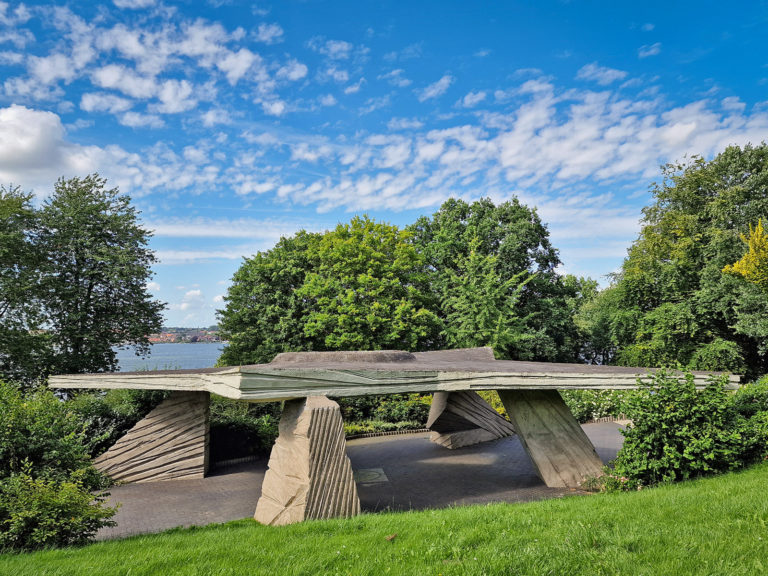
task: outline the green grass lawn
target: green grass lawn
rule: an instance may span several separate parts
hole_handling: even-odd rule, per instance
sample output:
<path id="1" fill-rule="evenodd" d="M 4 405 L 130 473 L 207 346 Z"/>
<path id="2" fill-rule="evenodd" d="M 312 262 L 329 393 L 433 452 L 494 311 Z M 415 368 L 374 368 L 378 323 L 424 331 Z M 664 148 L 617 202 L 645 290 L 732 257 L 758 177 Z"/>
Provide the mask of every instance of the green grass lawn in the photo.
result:
<path id="1" fill-rule="evenodd" d="M 350 520 L 319 521 L 278 528 L 265 527 L 248 520 L 194 529 L 179 529 L 159 534 L 98 543 L 79 548 L 14 555 L 0 555 L 0 575 L 85 574 L 89 575 L 194 574 L 267 574 L 273 576 L 308 574 L 380 575 L 385 574 L 481 574 L 540 575 L 661 574 L 754 575 L 768 572 L 768 463 L 737 473 L 639 492 L 564 498 L 525 504 L 477 506 L 430 511 L 363 515 Z"/>

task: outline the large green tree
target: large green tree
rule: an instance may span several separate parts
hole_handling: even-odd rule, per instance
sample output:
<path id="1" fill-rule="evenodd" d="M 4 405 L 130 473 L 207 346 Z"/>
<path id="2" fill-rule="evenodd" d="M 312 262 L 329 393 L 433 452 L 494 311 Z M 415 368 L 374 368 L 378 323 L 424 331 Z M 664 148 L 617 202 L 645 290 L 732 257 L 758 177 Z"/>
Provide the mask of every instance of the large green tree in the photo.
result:
<path id="1" fill-rule="evenodd" d="M 349 224 L 340 224 L 309 249 L 312 267 L 297 295 L 307 303 L 308 311 L 303 332 L 317 342 L 319 348 L 328 350 L 425 349 L 434 344 L 440 331 L 440 322 L 430 308 L 431 298 L 421 256 L 410 241 L 411 233 L 385 223 L 376 222 L 366 217 L 354 217 Z"/>
<path id="2" fill-rule="evenodd" d="M 633 244 L 613 285 L 592 304 L 591 341 L 606 350 L 612 361 L 626 365 L 686 367 L 693 369 L 722 369 L 753 376 L 768 372 L 768 298 L 759 288 L 732 274 L 723 273 L 723 268 L 739 259 L 744 251 L 740 235 L 747 233 L 750 225 L 768 216 L 768 145 L 730 147 L 709 162 L 697 157 L 683 163 L 667 165 L 663 172 L 663 180 L 652 188 L 655 202 L 644 210 L 640 236 Z"/>
<path id="3" fill-rule="evenodd" d="M 43 317 L 36 291 L 39 274 L 40 253 L 32 239 L 37 223 L 37 216 L 31 202 L 32 196 L 13 186 L 8 188 L 0 186 L 0 375 L 23 384 L 30 384 L 37 380 L 39 368 L 48 364 L 48 336 L 40 329 Z"/>
<path id="4" fill-rule="evenodd" d="M 219 326 L 222 335 L 228 342 L 218 362 L 221 366 L 269 362 L 278 352 L 311 350 L 316 347 L 316 340 L 305 335 L 304 324 L 307 311 L 307 303 L 296 291 L 303 286 L 307 274 L 313 267 L 310 260 L 310 248 L 319 242 L 322 235 L 301 231 L 293 236 L 281 239 L 273 248 L 245 259 L 232 278 L 232 283 L 224 299 L 226 307 L 218 312 Z"/>
<path id="5" fill-rule="evenodd" d="M 302 231 L 289 238 L 282 238 L 275 247 L 245 260 L 233 278 L 233 283 L 225 297 L 226 307 L 219 311 L 220 329 L 229 342 L 218 362 L 222 365 L 267 362 L 282 351 L 398 348 L 411 350 L 429 347 L 439 336 L 441 325 L 431 310 L 423 260 L 410 241 L 410 233 L 362 216 L 323 234 L 313 234 Z"/>
<path id="6" fill-rule="evenodd" d="M 515 199 L 496 205 L 488 198 L 471 203 L 456 199 L 447 200 L 432 217 L 423 217 L 410 227 L 414 234 L 414 242 L 424 257 L 430 273 L 431 289 L 441 304 L 438 313 L 447 326 L 456 322 L 456 303 L 461 300 L 479 306 L 478 298 L 483 298 L 474 282 L 456 282 L 456 278 L 466 277 L 468 264 L 475 268 L 475 273 L 482 272 L 476 266 L 481 265 L 487 280 L 493 277 L 513 301 L 506 297 L 498 300 L 499 293 L 481 303 L 487 308 L 488 318 L 497 317 L 505 321 L 497 322 L 498 334 L 503 334 L 505 343 L 499 355 L 512 359 L 552 361 L 575 361 L 578 357 L 580 344 L 569 300 L 577 295 L 577 286 L 567 284 L 555 271 L 560 262 L 557 250 L 550 244 L 548 231 L 536 212 Z M 455 326 L 447 328 L 451 345 L 472 345 L 474 338 L 456 339 Z"/>
<path id="7" fill-rule="evenodd" d="M 53 353 L 51 373 L 70 373 L 108 371 L 117 369 L 116 354 L 113 347 L 119 345 L 133 346 L 140 353 L 149 349 L 148 335 L 161 329 L 163 304 L 151 298 L 146 285 L 152 276 L 151 266 L 157 260 L 147 245 L 151 233 L 142 227 L 129 196 L 120 194 L 118 188 L 107 188 L 106 180 L 95 173 L 82 178 L 61 179 L 56 183 L 52 196 L 45 200 L 39 212 L 39 224 L 34 240 L 44 256 L 39 265 L 39 298 L 45 314 L 45 328 L 49 331 Z"/>
<path id="8" fill-rule="evenodd" d="M 246 260 L 235 275 L 219 317 L 222 332 L 230 341 L 218 363 L 225 365 L 270 361 L 277 352 L 293 350 L 392 349 L 418 350 L 491 345 L 505 358 L 567 361 L 579 358 L 581 340 L 573 317 L 589 281 L 562 278 L 554 271 L 560 261 L 536 212 L 514 200 L 497 206 L 487 198 L 472 204 L 450 199 L 433 216 L 422 218 L 404 230 L 363 217 L 321 235 L 302 233 L 281 240 L 274 248 Z"/>

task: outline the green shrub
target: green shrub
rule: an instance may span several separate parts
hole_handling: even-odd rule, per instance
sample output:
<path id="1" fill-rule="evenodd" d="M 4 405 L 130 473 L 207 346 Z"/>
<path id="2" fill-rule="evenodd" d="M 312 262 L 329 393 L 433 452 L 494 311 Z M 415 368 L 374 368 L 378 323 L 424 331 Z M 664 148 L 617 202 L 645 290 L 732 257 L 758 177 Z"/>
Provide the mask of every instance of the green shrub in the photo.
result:
<path id="1" fill-rule="evenodd" d="M 92 467 L 88 452 L 85 429 L 78 415 L 69 409 L 69 403 L 58 399 L 51 391 L 43 389 L 24 395 L 15 386 L 0 382 L 0 413 L 3 417 L 0 427 L 0 549 L 31 549 L 85 542 L 102 526 L 112 524 L 109 520 L 116 510 L 103 506 L 103 497 L 94 497 L 90 491 L 106 486 L 107 478 Z"/>
<path id="2" fill-rule="evenodd" d="M 22 472 L 15 473 L 0 482 L 0 551 L 26 550 L 84 544 L 103 526 L 114 526 L 116 522 L 109 520 L 117 510 L 102 505 L 107 493 L 94 497 L 74 473 L 73 480 L 55 480 L 33 477 L 30 473 L 31 468 L 28 464 Z"/>
<path id="3" fill-rule="evenodd" d="M 0 479 L 22 472 L 23 468 L 28 464 L 34 476 L 60 481 L 68 479 L 77 470 L 85 487 L 89 490 L 105 486 L 105 478 L 92 468 L 88 452 L 85 431 L 79 417 L 67 409 L 67 404 L 55 397 L 51 391 L 43 389 L 23 395 L 16 386 L 0 382 L 0 413 L 3 417 L 0 433 Z"/>
<path id="4" fill-rule="evenodd" d="M 629 391 L 609 390 L 560 390 L 561 395 L 576 419 L 581 423 L 600 418 L 611 417 L 617 417 L 625 413 Z"/>
<path id="5" fill-rule="evenodd" d="M 625 440 L 615 462 L 615 475 L 628 478 L 627 487 L 635 487 L 685 479 L 739 468 L 752 458 L 752 439 L 746 421 L 735 412 L 725 387 L 726 378 L 712 378 L 704 389 L 697 391 L 691 373 L 679 378 L 660 370 L 651 380 L 640 380 L 640 389 L 629 397 L 627 409 L 633 424 L 624 431 Z"/>
<path id="6" fill-rule="evenodd" d="M 281 403 L 251 403 L 232 400 L 212 395 L 210 407 L 211 411 L 210 424 L 210 445 L 211 455 L 214 461 L 219 461 L 254 455 L 268 455 L 278 434 L 278 426 L 281 410 Z"/>
<path id="7" fill-rule="evenodd" d="M 395 423 L 399 422 L 412 421 L 421 422 L 423 426 L 427 419 L 431 403 L 431 395 L 413 394 L 404 394 L 382 399 L 374 411 L 372 419 Z"/>
<path id="8" fill-rule="evenodd" d="M 84 426 L 88 452 L 93 457 L 97 456 L 109 449 L 122 436 L 168 396 L 169 392 L 154 390 L 110 390 L 105 392 L 84 392 L 77 394 L 68 401 L 69 409 L 76 414 Z"/>
<path id="9" fill-rule="evenodd" d="M 403 430 L 417 430 L 423 428 L 423 422 L 412 421 L 390 422 L 374 420 L 366 420 L 350 423 L 345 422 L 344 425 L 345 436 L 347 437 L 365 434 Z"/>
<path id="10" fill-rule="evenodd" d="M 768 411 L 768 377 L 764 377 L 756 382 L 744 385 L 738 390 L 734 396 L 734 407 L 738 413 L 747 418 L 749 418 L 760 412 Z"/>

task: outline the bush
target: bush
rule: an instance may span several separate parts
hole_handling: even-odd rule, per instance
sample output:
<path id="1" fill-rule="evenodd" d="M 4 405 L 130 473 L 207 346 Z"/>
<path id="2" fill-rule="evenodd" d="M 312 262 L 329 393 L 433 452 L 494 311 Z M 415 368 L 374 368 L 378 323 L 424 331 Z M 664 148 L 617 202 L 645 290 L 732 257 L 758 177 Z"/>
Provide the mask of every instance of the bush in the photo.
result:
<path id="1" fill-rule="evenodd" d="M 660 370 L 650 381 L 640 380 L 640 389 L 628 398 L 628 412 L 633 424 L 624 431 L 625 440 L 615 462 L 615 475 L 628 478 L 627 488 L 686 479 L 713 473 L 737 469 L 753 458 L 754 440 L 746 420 L 740 418 L 732 406 L 725 384 L 726 378 L 712 378 L 704 389 L 696 390 L 691 373 L 679 378 Z"/>
<path id="2" fill-rule="evenodd" d="M 431 395 L 412 394 L 404 395 L 397 395 L 380 401 L 373 414 L 373 419 L 382 421 L 395 423 L 399 422 L 412 421 L 420 422 L 422 426 L 426 423 L 430 408 L 431 402 Z"/>
<path id="3" fill-rule="evenodd" d="M 609 417 L 618 417 L 626 412 L 627 399 L 632 392 L 615 390 L 560 390 L 561 395 L 576 419 L 581 423 L 587 422 L 595 419 Z"/>
<path id="4" fill-rule="evenodd" d="M 373 420 L 365 420 L 351 423 L 344 423 L 344 428 L 345 436 L 348 437 L 365 434 L 403 430 L 417 430 L 423 428 L 424 424 L 416 421 L 389 422 Z"/>
<path id="5" fill-rule="evenodd" d="M 110 448 L 121 437 L 169 395 L 168 391 L 148 390 L 111 390 L 104 392 L 81 392 L 68 401 L 69 410 L 77 415 L 85 429 L 86 445 L 91 457 L 98 456 Z"/>
<path id="6" fill-rule="evenodd" d="M 736 411 L 744 417 L 749 418 L 755 415 L 759 412 L 768 412 L 768 377 L 764 377 L 756 382 L 744 385 L 738 390 L 734 396 L 734 407 Z"/>
<path id="7" fill-rule="evenodd" d="M 210 407 L 211 411 L 210 424 L 210 447 L 212 460 L 219 461 L 254 455 L 268 455 L 278 434 L 278 426 L 281 410 L 281 403 L 250 403 L 212 396 Z"/>
<path id="8" fill-rule="evenodd" d="M 107 494 L 94 497 L 80 480 L 53 480 L 33 477 L 30 473 L 31 468 L 28 464 L 25 470 L 0 481 L 0 551 L 25 550 L 84 544 L 103 526 L 114 526 L 116 522 L 109 520 L 116 512 L 116 508 L 103 507 L 103 502 Z"/>
<path id="9" fill-rule="evenodd" d="M 43 389 L 24 395 L 13 385 L 0 382 L 0 413 L 3 417 L 0 433 L 0 549 L 31 549 L 85 542 L 102 526 L 110 525 L 108 518 L 114 515 L 116 509 L 103 507 L 103 495 L 95 498 L 90 491 L 106 486 L 107 478 L 92 467 L 88 451 L 84 427 L 77 414 L 69 410 L 69 403 L 59 400 L 51 391 Z"/>
<path id="10" fill-rule="evenodd" d="M 56 398 L 51 391 L 43 389 L 24 395 L 13 385 L 0 382 L 0 413 L 4 416 L 0 430 L 0 479 L 20 473 L 28 463 L 34 476 L 60 481 L 67 479 L 77 470 L 82 476 L 81 480 L 88 490 L 105 486 L 105 478 L 92 468 L 88 452 L 84 428 L 76 414 L 67 410 L 67 404 Z"/>

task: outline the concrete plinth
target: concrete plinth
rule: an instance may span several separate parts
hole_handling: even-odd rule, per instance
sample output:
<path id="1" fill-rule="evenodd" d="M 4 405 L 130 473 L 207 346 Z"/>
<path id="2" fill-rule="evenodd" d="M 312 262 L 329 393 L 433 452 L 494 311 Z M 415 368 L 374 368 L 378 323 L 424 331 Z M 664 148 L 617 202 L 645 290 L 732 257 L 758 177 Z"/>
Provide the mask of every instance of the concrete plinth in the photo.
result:
<path id="1" fill-rule="evenodd" d="M 511 435 L 515 433 L 513 426 L 476 393 L 471 391 L 461 391 L 459 392 L 438 392 L 434 393 L 427 424 L 432 433 L 430 437 L 431 441 L 451 449 L 457 448 L 497 439 Z"/>
<path id="2" fill-rule="evenodd" d="M 174 392 L 140 421 L 106 452 L 92 461 L 95 467 L 117 481 L 126 482 L 143 482 L 192 478 L 201 478 L 207 473 L 209 462 L 209 392 Z"/>
<path id="3" fill-rule="evenodd" d="M 284 525 L 311 519 L 349 517 L 360 513 L 360 505 L 350 463 L 346 453 L 346 444 L 340 410 L 338 404 L 324 397 L 312 397 L 286 401 L 279 426 L 279 434 L 271 453 L 269 464 L 262 487 L 262 494 L 257 504 L 254 518 L 262 524 L 273 525 Z"/>
<path id="4" fill-rule="evenodd" d="M 523 446 L 533 462 L 542 480 L 550 487 L 578 487 L 586 476 L 600 475 L 602 468 L 602 463 L 591 442 L 564 402 L 557 390 L 499 390 L 498 392 Z"/>

